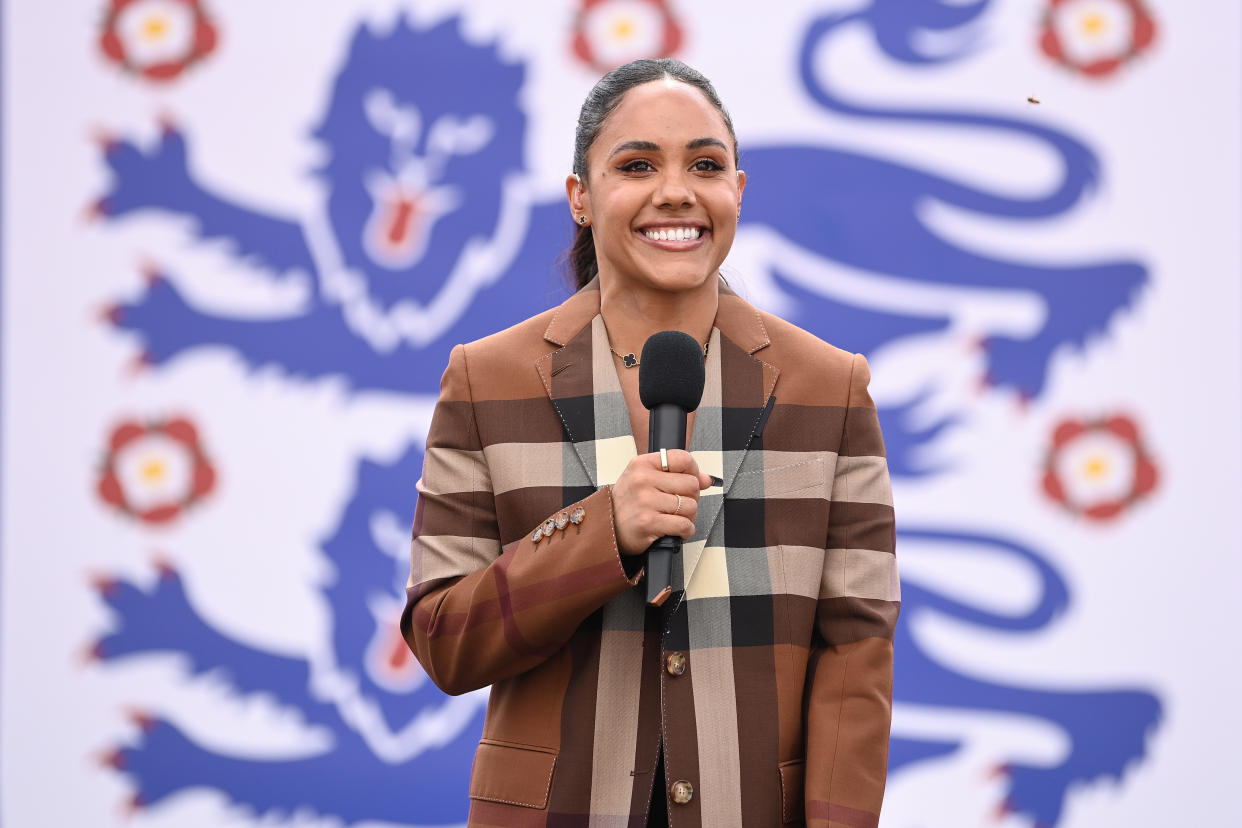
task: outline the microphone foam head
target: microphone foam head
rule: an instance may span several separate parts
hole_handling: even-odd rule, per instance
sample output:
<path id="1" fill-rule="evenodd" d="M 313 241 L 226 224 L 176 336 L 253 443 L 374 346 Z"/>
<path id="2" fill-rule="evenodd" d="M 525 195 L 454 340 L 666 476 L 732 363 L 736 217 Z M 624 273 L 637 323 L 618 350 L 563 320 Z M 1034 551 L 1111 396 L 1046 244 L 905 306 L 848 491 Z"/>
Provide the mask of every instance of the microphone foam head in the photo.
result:
<path id="1" fill-rule="evenodd" d="M 667 330 L 653 334 L 644 345 L 639 366 L 639 389 L 642 403 L 648 410 L 662 404 L 675 404 L 688 412 L 697 409 L 702 397 L 705 380 L 703 348 L 694 338 L 681 331 Z"/>

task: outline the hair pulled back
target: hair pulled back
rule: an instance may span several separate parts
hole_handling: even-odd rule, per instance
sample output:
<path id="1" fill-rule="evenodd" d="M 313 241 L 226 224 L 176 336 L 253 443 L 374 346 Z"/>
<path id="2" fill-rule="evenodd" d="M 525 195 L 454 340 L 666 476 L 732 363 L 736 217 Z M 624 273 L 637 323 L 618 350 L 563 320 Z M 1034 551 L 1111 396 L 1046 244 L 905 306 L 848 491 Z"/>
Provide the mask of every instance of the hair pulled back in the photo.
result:
<path id="1" fill-rule="evenodd" d="M 579 114 L 574 144 L 573 171 L 586 183 L 588 176 L 587 155 L 607 119 L 627 92 L 634 87 L 668 77 L 697 88 L 720 113 L 733 141 L 735 167 L 738 161 L 737 140 L 732 120 L 710 81 L 698 71 L 675 59 L 640 59 L 623 65 L 603 76 L 587 95 Z M 591 226 L 575 225 L 575 236 L 568 255 L 569 269 L 576 289 L 582 288 L 598 274 L 598 266 Z"/>

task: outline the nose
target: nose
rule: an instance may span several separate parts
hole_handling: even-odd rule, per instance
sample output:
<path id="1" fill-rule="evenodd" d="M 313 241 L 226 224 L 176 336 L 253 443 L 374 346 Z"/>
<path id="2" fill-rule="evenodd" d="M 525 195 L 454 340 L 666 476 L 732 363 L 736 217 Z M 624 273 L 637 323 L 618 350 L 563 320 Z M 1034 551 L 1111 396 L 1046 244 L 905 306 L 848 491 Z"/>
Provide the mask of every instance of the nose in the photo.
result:
<path id="1" fill-rule="evenodd" d="M 692 183 L 686 171 L 675 169 L 661 173 L 652 194 L 652 200 L 653 206 L 664 208 L 681 208 L 694 206 L 697 201 Z"/>

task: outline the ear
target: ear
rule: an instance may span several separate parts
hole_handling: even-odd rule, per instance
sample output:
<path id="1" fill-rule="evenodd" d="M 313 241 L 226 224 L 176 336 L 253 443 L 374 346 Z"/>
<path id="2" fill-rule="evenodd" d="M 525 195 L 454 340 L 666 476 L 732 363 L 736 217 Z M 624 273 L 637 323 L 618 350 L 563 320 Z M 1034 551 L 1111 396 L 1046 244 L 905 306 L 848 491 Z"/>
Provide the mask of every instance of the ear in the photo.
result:
<path id="1" fill-rule="evenodd" d="M 743 194 L 746 184 L 747 177 L 744 170 L 739 169 L 737 172 L 738 196 L 738 204 L 740 209 Z"/>
<path id="2" fill-rule="evenodd" d="M 567 198 L 573 222 L 578 225 L 580 217 L 585 216 L 590 224 L 589 205 L 589 199 L 582 185 L 580 177 L 575 174 L 570 174 L 565 181 Z"/>

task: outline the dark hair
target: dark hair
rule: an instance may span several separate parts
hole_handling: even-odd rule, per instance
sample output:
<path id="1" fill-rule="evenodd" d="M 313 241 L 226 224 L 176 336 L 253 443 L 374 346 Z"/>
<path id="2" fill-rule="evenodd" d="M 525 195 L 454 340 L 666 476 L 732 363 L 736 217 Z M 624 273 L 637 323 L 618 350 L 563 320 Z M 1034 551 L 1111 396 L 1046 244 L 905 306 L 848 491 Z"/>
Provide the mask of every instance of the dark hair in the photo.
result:
<path id="1" fill-rule="evenodd" d="M 735 167 L 738 161 L 737 139 L 732 120 L 710 81 L 698 71 L 674 58 L 636 60 L 614 69 L 601 78 L 586 97 L 579 114 L 574 144 L 573 171 L 585 182 L 587 178 L 587 154 L 607 119 L 631 88 L 668 77 L 697 88 L 720 113 L 733 141 Z M 575 236 L 567 256 L 570 272 L 575 288 L 581 288 L 597 275 L 598 269 L 592 229 L 575 223 Z"/>

